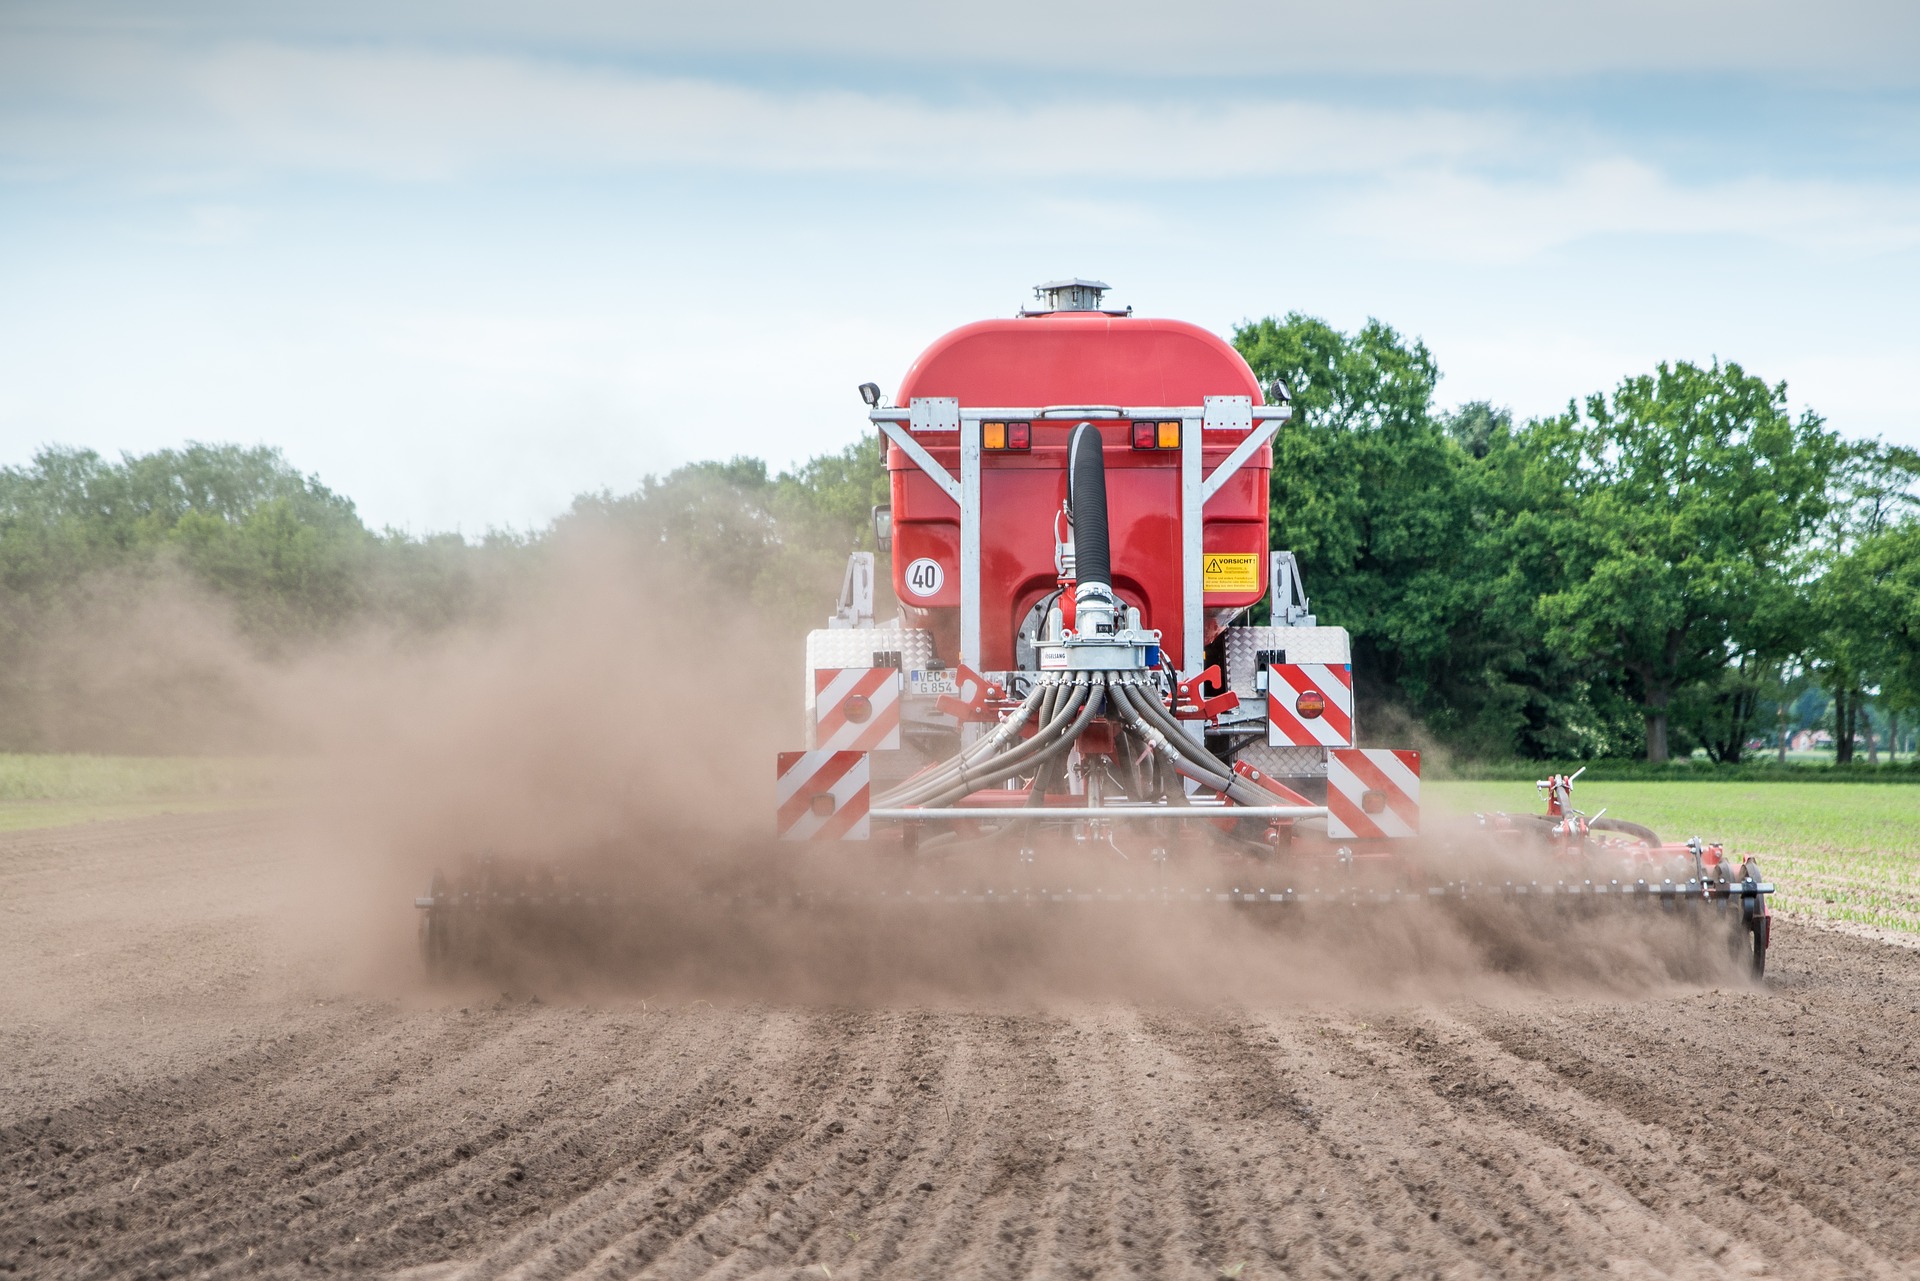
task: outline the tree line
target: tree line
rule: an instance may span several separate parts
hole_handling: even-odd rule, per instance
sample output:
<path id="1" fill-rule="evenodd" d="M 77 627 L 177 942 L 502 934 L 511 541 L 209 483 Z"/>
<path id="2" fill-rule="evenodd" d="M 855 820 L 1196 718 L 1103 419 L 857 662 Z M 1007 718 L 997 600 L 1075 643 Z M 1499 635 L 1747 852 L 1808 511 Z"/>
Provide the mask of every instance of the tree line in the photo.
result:
<path id="1" fill-rule="evenodd" d="M 1785 391 L 1732 363 L 1664 365 L 1525 424 L 1489 403 L 1437 408 L 1438 364 L 1426 346 L 1374 321 L 1351 333 L 1293 313 L 1239 325 L 1233 340 L 1261 380 L 1291 396 L 1295 417 L 1274 442 L 1272 544 L 1298 553 L 1320 618 L 1349 628 L 1365 713 L 1409 715 L 1452 750 L 1478 759 L 1708 756 L 1735 763 L 1817 694 L 1843 763 L 1873 733 L 1920 722 L 1920 458 L 1914 451 L 1843 438 L 1814 413 L 1790 414 Z M 80 626 L 99 604 L 174 583 L 227 610 L 237 635 L 263 656 L 289 654 L 371 625 L 416 638 L 484 618 L 568 539 L 591 533 L 674 560 L 716 592 L 799 627 L 819 624 L 849 550 L 872 546 L 869 512 L 888 492 L 878 439 L 869 437 L 782 474 L 751 458 L 697 463 L 643 481 L 632 492 L 584 494 L 544 531 L 471 540 L 368 529 L 351 502 L 269 449 L 206 444 L 111 460 L 81 449 L 47 448 L 26 466 L 0 469 L 0 747 L 45 746 L 28 706 L 47 695 L 31 655 Z"/>
<path id="2" fill-rule="evenodd" d="M 1524 425 L 1485 402 L 1436 412 L 1437 365 L 1427 348 L 1374 321 L 1350 335 L 1298 314 L 1239 326 L 1234 341 L 1259 376 L 1291 389 L 1296 422 L 1276 440 L 1273 517 L 1275 542 L 1299 552 L 1320 614 L 1354 631 L 1356 685 L 1418 717 L 1440 740 L 1472 755 L 1563 759 L 1637 755 L 1656 761 L 1701 748 L 1716 761 L 1739 762 L 1753 740 L 1780 733 L 1782 713 L 1811 685 L 1830 695 L 1837 759 L 1848 762 L 1873 705 L 1889 720 L 1920 708 L 1920 462 L 1915 451 L 1843 438 L 1813 412 L 1789 413 L 1785 384 L 1770 384 L 1734 363 L 1669 363 Z"/>

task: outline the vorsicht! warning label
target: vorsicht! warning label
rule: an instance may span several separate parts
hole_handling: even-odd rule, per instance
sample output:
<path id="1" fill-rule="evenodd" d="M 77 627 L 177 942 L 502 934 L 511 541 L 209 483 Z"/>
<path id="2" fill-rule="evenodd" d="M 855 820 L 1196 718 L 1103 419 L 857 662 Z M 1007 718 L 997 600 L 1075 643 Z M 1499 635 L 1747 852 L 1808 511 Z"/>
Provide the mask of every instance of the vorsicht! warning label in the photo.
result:
<path id="1" fill-rule="evenodd" d="M 1203 587 L 1206 592 L 1247 592 L 1260 590 L 1259 573 L 1259 556 L 1255 554 L 1208 554 L 1203 557 Z"/>

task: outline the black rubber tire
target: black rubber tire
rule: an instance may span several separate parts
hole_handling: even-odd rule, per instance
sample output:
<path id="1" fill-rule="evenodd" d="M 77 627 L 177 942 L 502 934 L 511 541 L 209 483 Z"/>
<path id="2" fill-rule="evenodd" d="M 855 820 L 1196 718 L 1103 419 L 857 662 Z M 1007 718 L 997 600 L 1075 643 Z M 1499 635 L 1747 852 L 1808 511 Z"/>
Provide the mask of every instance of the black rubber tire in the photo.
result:
<path id="1" fill-rule="evenodd" d="M 1749 920 L 1747 924 L 1752 936 L 1752 955 L 1751 972 L 1756 982 L 1764 977 L 1766 956 L 1770 943 L 1770 917 L 1757 915 Z M 1763 879 L 1758 861 L 1750 856 L 1743 860 L 1741 871 L 1743 880 L 1757 882 Z"/>

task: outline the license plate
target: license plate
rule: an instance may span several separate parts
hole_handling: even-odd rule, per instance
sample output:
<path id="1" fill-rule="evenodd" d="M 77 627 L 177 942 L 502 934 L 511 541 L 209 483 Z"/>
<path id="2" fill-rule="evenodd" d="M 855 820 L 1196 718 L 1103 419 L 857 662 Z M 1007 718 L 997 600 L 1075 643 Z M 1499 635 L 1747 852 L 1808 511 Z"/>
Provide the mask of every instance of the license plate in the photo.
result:
<path id="1" fill-rule="evenodd" d="M 915 670 L 908 673 L 909 685 L 908 693 L 912 696 L 933 697 L 958 694 L 957 683 L 949 670 Z"/>

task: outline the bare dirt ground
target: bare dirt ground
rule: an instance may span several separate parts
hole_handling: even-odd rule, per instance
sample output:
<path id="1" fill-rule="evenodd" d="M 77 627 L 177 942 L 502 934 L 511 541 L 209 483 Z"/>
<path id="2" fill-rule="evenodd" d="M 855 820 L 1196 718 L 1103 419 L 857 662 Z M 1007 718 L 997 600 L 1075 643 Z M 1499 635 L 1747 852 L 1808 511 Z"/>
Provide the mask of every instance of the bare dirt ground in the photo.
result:
<path id="1" fill-rule="evenodd" d="M 1654 985 L 1626 994 L 1493 987 L 1453 999 L 1155 1004 L 1119 1001 L 875 1003 L 864 1008 L 631 998 L 589 1004 L 422 991 L 362 961 L 379 947 L 320 928 L 271 815 L 204 814 L 5 835 L 0 850 L 0 1271 L 46 1278 L 230 1274 L 443 1277 L 937 1277 L 1920 1276 L 1920 952 L 1791 925 L 1780 928 L 1768 981 Z"/>

